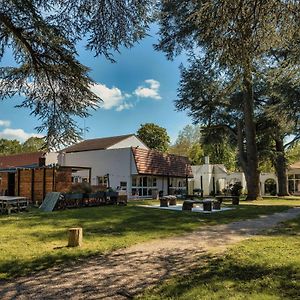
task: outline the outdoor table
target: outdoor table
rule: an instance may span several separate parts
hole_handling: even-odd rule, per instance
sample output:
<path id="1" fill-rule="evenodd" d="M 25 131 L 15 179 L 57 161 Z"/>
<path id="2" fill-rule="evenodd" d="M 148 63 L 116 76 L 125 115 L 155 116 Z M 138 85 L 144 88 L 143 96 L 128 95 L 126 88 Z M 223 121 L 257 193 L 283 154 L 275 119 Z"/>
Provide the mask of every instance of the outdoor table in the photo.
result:
<path id="1" fill-rule="evenodd" d="M 9 215 L 13 209 L 14 210 L 18 212 L 23 209 L 26 209 L 28 206 L 28 200 L 26 197 L 12 196 L 0 196 L 0 207 L 1 213 L 6 213 L 6 211 Z"/>
<path id="2" fill-rule="evenodd" d="M 226 199 L 230 199 L 232 200 L 232 204 L 235 205 L 239 205 L 239 196 L 231 195 L 218 195 L 214 197 L 222 203 L 223 200 Z"/>
<path id="3" fill-rule="evenodd" d="M 202 200 L 185 200 L 183 203 L 182 210 L 186 210 L 191 211 L 195 203 L 196 204 L 202 204 L 203 206 L 203 211 L 212 211 L 212 209 L 219 210 L 221 209 L 221 204 L 219 201 L 212 199 L 206 199 Z"/>

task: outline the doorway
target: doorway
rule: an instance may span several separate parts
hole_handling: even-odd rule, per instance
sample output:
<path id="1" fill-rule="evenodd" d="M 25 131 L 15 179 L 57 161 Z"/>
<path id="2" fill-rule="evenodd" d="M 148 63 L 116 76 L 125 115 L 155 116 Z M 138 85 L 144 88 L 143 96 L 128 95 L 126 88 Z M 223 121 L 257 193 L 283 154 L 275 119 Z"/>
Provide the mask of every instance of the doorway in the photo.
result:
<path id="1" fill-rule="evenodd" d="M 7 192 L 8 196 L 15 196 L 15 173 L 8 173 L 8 190 Z"/>

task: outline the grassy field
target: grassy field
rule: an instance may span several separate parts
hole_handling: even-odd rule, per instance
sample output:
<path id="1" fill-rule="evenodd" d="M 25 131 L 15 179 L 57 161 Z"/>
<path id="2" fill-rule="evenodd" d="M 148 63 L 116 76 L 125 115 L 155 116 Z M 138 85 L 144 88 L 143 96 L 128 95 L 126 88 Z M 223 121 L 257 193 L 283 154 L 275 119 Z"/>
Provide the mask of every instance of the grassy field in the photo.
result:
<path id="1" fill-rule="evenodd" d="M 182 300 L 207 299 L 211 300 L 218 299 L 230 299 L 234 300 L 241 299 L 255 299 L 259 300 L 264 299 L 300 299 L 300 216 L 299 218 L 285 223 L 284 227 L 274 230 L 266 232 L 265 235 L 245 241 L 233 247 L 222 257 L 212 257 L 211 260 L 199 262 L 199 267 L 190 274 L 183 277 L 178 277 L 167 281 L 160 286 L 147 292 L 137 298 L 150 300 L 167 299 Z"/>
<path id="2" fill-rule="evenodd" d="M 43 213 L 37 210 L 33 210 L 27 213 L 15 214 L 8 216 L 0 216 L 0 279 L 23 275 L 38 270 L 47 268 L 51 266 L 102 253 L 109 252 L 113 250 L 151 239 L 170 236 L 194 230 L 202 226 L 233 222 L 241 219 L 254 218 L 262 214 L 269 214 L 285 210 L 290 206 L 295 205 L 288 201 L 279 205 L 275 205 L 276 199 L 272 206 L 250 204 L 246 203 L 241 205 L 234 210 L 208 215 L 186 212 L 167 211 L 138 207 L 136 203 L 132 203 L 125 207 L 110 206 L 59 211 L 51 213 Z M 67 229 L 76 226 L 82 226 L 84 233 L 84 243 L 82 248 L 67 248 Z"/>

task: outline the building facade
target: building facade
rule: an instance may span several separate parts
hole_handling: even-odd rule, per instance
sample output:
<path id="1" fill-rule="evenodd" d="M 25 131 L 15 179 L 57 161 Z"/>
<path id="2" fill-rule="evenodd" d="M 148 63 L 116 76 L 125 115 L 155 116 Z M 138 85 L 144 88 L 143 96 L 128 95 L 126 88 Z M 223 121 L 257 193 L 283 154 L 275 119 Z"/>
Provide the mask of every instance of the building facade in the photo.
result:
<path id="1" fill-rule="evenodd" d="M 228 172 L 223 164 L 210 164 L 208 156 L 205 159 L 205 164 L 196 166 L 192 166 L 192 169 L 194 178 L 190 180 L 190 190 L 195 189 L 199 189 L 203 190 L 204 195 L 206 196 L 218 193 L 227 188 L 232 184 L 236 182 L 240 182 L 243 187 L 243 192 L 246 192 L 246 182 L 245 177 L 243 172 Z M 274 195 L 278 194 L 278 181 L 277 176 L 273 173 L 260 173 L 260 190 L 261 196 Z M 288 169 L 288 179 L 289 193 L 292 195 L 300 195 L 300 162 L 291 165 Z"/>
<path id="2" fill-rule="evenodd" d="M 165 195 L 168 194 L 173 194 L 186 189 L 188 180 L 192 175 L 191 167 L 187 158 L 175 155 L 165 154 L 157 151 L 151 150 L 140 140 L 134 135 L 127 135 L 123 136 L 87 140 L 62 150 L 58 158 L 58 164 L 62 166 L 82 166 L 91 168 L 91 178 L 88 178 L 87 171 L 79 171 L 73 174 L 73 181 L 77 182 L 90 181 L 92 186 L 109 187 L 126 191 L 129 198 L 140 198 L 155 197 L 160 192 Z"/>

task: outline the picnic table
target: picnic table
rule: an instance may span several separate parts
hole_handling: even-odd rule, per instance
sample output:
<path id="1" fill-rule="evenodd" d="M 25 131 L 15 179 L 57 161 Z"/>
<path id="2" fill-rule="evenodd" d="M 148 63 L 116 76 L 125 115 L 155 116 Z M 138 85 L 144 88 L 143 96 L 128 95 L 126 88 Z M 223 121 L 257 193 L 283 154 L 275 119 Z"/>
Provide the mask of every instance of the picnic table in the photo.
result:
<path id="1" fill-rule="evenodd" d="M 226 199 L 231 199 L 232 201 L 232 205 L 239 205 L 239 196 L 233 195 L 219 195 L 214 197 L 222 203 L 223 200 Z"/>
<path id="2" fill-rule="evenodd" d="M 203 211 L 212 211 L 212 209 L 219 210 L 221 209 L 221 202 L 217 200 L 211 199 L 206 199 L 202 200 L 186 200 L 184 201 L 182 206 L 182 210 L 187 210 L 191 211 L 195 203 L 196 204 L 203 204 Z"/>
<path id="3" fill-rule="evenodd" d="M 0 209 L 1 213 L 6 213 L 10 214 L 12 211 L 16 211 L 19 212 L 22 210 L 23 210 L 27 209 L 28 205 L 28 200 L 26 197 L 14 196 L 0 196 Z"/>

